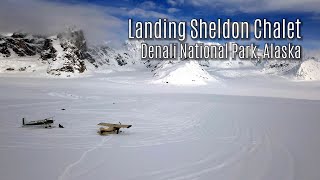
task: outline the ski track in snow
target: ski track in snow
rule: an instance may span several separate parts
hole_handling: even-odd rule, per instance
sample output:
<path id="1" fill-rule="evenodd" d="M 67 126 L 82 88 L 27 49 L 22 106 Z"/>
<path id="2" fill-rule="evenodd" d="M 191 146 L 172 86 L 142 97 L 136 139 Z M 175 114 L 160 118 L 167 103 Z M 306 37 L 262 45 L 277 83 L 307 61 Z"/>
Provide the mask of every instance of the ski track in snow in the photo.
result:
<path id="1" fill-rule="evenodd" d="M 195 162 L 186 165 L 168 169 L 147 173 L 141 176 L 135 177 L 132 179 L 149 179 L 149 178 L 162 180 L 169 179 L 179 180 L 180 179 L 196 179 L 203 175 L 207 173 L 213 172 L 231 165 L 244 156 L 247 152 L 252 151 L 257 148 L 258 145 L 254 144 L 250 144 L 249 146 L 244 146 L 240 148 L 240 151 L 233 154 L 229 154 L 230 156 L 220 161 L 216 161 L 217 155 L 213 153 L 208 155 L 203 158 L 199 159 Z M 235 130 L 235 136 L 231 137 L 233 143 L 235 143 L 240 140 L 243 132 L 238 130 L 238 125 Z M 209 136 L 208 130 L 200 126 L 201 136 Z M 221 139 L 231 138 L 229 137 L 218 137 Z M 188 137 L 185 138 L 188 139 Z M 202 138 L 197 138 L 200 139 Z"/>
<path id="2" fill-rule="evenodd" d="M 24 177 L 28 179 L 39 179 L 38 174 L 44 175 L 48 180 L 55 179 L 63 180 L 76 179 L 122 179 L 139 180 L 146 179 L 165 180 L 170 179 L 174 180 L 189 179 L 267 180 L 271 179 L 296 180 L 308 175 L 310 180 L 316 180 L 317 171 L 311 171 L 307 174 L 304 170 L 312 168 L 304 161 L 306 155 L 299 149 L 300 143 L 307 143 L 312 140 L 309 131 L 317 130 L 317 124 L 307 124 L 318 118 L 317 110 L 320 105 L 318 101 L 300 101 L 277 98 L 273 99 L 256 97 L 224 96 L 192 93 L 183 95 L 174 93 L 132 94 L 111 94 L 108 83 L 103 90 L 94 88 L 76 90 L 68 89 L 54 92 L 48 87 L 47 91 L 40 86 L 42 93 L 32 92 L 28 97 L 20 90 L 14 93 L 18 96 L 22 92 L 22 97 L 17 101 L 11 100 L 9 106 L 0 105 L 0 111 L 3 117 L 0 133 L 0 153 L 5 153 L 0 158 L 1 162 L 11 161 L 18 173 L 11 173 L 5 169 L 11 165 L 0 163 L 0 174 L 4 174 L 4 179 L 20 179 Z M 20 115 L 25 114 L 31 117 L 40 111 L 48 111 L 56 114 L 57 123 L 62 123 L 67 128 L 40 129 L 20 128 Z M 102 121 L 133 124 L 132 128 L 123 130 L 119 135 L 112 135 L 105 137 L 98 136 L 96 132 L 97 128 L 96 124 Z M 303 150 L 307 149 L 309 153 L 315 153 L 314 159 L 318 163 L 316 154 L 318 143 L 312 141 L 312 145 L 304 145 Z M 302 141 L 293 143 L 284 134 L 289 134 Z M 38 158 L 33 158 L 32 166 L 28 166 L 29 156 Z M 44 168 L 48 157 L 53 163 Z M 302 132 L 297 133 L 297 129 L 307 128 Z M 65 111 L 59 110 L 62 106 L 67 107 Z M 36 175 L 27 173 L 32 172 L 37 169 Z M 79 154 L 79 157 L 73 157 L 72 153 Z M 302 118 L 309 118 L 301 123 Z M 294 122 L 299 125 L 293 127 Z M 285 129 L 285 133 L 280 132 Z"/>
<path id="3" fill-rule="evenodd" d="M 104 145 L 104 143 L 111 139 L 113 137 L 111 136 L 107 137 L 104 137 L 100 143 L 96 146 L 91 148 L 84 152 L 78 160 L 68 165 L 63 172 L 59 177 L 58 180 L 64 180 L 68 179 L 68 178 L 70 175 L 70 173 L 73 167 L 74 167 L 81 163 L 84 158 L 86 158 L 89 153 Z"/>

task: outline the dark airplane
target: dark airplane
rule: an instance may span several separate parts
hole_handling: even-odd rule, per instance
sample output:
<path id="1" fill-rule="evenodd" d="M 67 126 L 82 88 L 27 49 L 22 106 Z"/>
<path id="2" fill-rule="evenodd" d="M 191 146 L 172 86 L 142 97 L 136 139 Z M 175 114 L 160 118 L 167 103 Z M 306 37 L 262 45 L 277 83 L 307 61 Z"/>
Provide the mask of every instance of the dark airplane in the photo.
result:
<path id="1" fill-rule="evenodd" d="M 51 127 L 51 126 L 54 122 L 53 117 L 49 118 L 43 119 L 42 120 L 38 120 L 27 122 L 25 122 L 25 118 L 22 119 L 22 122 L 23 126 L 44 126 L 46 128 Z"/>

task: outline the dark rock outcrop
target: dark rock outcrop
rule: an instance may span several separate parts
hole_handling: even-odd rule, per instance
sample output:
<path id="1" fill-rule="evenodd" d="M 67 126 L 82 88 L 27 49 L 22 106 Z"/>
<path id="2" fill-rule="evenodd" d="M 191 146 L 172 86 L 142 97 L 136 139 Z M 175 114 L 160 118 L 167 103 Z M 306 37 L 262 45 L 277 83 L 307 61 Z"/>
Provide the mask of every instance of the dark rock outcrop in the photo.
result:
<path id="1" fill-rule="evenodd" d="M 74 73 L 82 73 L 86 71 L 86 67 L 85 60 L 93 64 L 94 60 L 87 51 L 87 47 L 85 38 L 83 33 L 81 30 L 77 30 L 69 29 L 68 31 L 58 34 L 57 39 L 53 40 L 61 43 L 56 43 L 55 42 L 56 46 L 60 46 L 62 52 L 60 52 L 56 55 L 52 53 L 52 43 L 48 42 L 44 44 L 48 45 L 44 47 L 50 52 L 42 56 L 45 58 L 51 59 L 51 65 L 47 72 L 50 74 L 59 75 L 63 72 Z M 63 63 L 60 61 L 63 60 Z"/>
<path id="2" fill-rule="evenodd" d="M 97 67 L 94 60 L 89 53 L 88 50 L 84 34 L 81 30 L 69 29 L 68 30 L 55 36 L 48 37 L 40 36 L 33 36 L 26 33 L 14 33 L 11 35 L 4 36 L 0 36 L 0 56 L 5 57 L 31 57 L 35 56 L 35 60 L 39 60 L 44 63 L 48 64 L 47 73 L 54 75 L 60 75 L 65 72 L 66 73 L 82 73 L 87 70 L 86 63 L 90 63 L 95 65 Z M 25 71 L 21 69 L 20 71 Z"/>
<path id="3" fill-rule="evenodd" d="M 20 33 L 14 33 L 13 35 L 4 37 L 0 37 L 0 53 L 5 57 L 9 57 L 13 54 L 10 51 L 10 49 L 16 54 L 21 57 L 28 56 L 33 56 L 41 52 L 41 48 L 43 43 L 43 39 L 41 38 L 36 38 L 32 36 L 27 36 L 26 34 Z"/>
<path id="4" fill-rule="evenodd" d="M 55 55 L 56 51 L 55 49 L 52 45 L 52 40 L 50 39 L 45 39 L 44 44 L 42 48 L 42 50 L 40 54 L 40 58 L 43 60 L 45 60 L 52 59 L 56 57 L 56 53 Z"/>

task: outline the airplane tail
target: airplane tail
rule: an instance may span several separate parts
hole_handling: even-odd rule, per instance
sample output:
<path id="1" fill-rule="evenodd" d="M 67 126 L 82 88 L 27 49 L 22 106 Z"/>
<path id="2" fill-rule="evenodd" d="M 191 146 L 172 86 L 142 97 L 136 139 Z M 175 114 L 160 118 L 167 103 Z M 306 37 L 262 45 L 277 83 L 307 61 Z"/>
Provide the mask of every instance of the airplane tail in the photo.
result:
<path id="1" fill-rule="evenodd" d="M 22 124 L 25 125 L 25 118 L 22 118 Z"/>

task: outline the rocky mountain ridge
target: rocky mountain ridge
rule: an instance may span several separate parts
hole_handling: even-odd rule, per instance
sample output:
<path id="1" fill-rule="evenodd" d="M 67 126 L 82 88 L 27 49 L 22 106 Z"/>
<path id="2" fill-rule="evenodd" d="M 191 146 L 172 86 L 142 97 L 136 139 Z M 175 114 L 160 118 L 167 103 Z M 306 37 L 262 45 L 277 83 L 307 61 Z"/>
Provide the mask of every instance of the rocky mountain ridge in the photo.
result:
<path id="1" fill-rule="evenodd" d="M 14 33 L 9 36 L 0 36 L 0 55 L 1 59 L 11 58 L 12 60 L 17 59 L 22 59 L 28 57 L 34 57 L 35 61 L 39 61 L 47 65 L 47 73 L 53 75 L 61 75 L 61 73 L 83 73 L 86 69 L 86 65 L 85 61 L 92 62 L 94 61 L 91 57 L 87 51 L 87 47 L 85 39 L 82 30 L 70 30 L 51 37 L 29 35 L 24 33 Z M 16 69 L 11 68 L 11 72 Z"/>
<path id="2" fill-rule="evenodd" d="M 170 78 L 175 74 L 182 74 L 170 72 L 180 70 L 184 75 L 191 66 L 181 61 L 170 61 L 172 68 L 164 68 L 163 66 L 166 62 L 154 60 L 141 61 L 140 57 L 141 51 L 141 45 L 142 41 L 126 41 L 121 49 L 116 49 L 112 48 L 107 45 L 88 47 L 83 31 L 76 29 L 70 29 L 57 35 L 48 37 L 39 35 L 32 35 L 24 33 L 15 33 L 7 35 L 0 35 L 0 72 L 21 72 L 26 71 L 30 72 L 39 71 L 36 67 L 40 65 L 48 75 L 69 77 L 75 74 L 81 74 L 87 72 L 92 66 L 92 70 L 102 68 L 117 68 L 130 66 L 135 67 L 139 65 L 153 72 L 155 77 L 159 79 L 159 74 L 170 74 Z M 241 69 L 250 67 L 254 67 L 264 73 L 268 74 L 289 75 L 306 80 L 316 80 L 320 79 L 320 72 L 318 72 L 320 62 L 315 57 L 305 57 L 303 61 L 277 60 L 257 62 L 258 61 L 242 61 L 238 60 L 222 61 L 201 61 L 190 63 L 198 72 L 189 72 L 196 74 L 206 74 L 206 69 Z M 29 62 L 37 63 L 37 65 L 28 65 Z M 26 63 L 26 58 L 32 59 Z M 162 69 L 165 73 L 161 73 Z M 162 81 L 167 83 L 167 80 Z M 181 68 L 174 68 L 176 66 Z"/>

